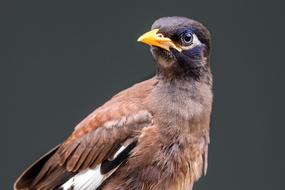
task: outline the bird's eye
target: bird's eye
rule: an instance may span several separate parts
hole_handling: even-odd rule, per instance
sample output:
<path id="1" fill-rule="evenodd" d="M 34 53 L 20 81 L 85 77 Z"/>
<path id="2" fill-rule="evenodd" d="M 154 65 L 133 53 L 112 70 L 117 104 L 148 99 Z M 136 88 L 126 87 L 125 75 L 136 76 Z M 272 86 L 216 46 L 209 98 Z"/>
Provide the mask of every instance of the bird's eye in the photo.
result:
<path id="1" fill-rule="evenodd" d="M 184 45 L 188 46 L 192 44 L 193 42 L 193 34 L 189 32 L 185 32 L 187 33 L 183 33 L 181 36 L 181 40 L 183 44 Z"/>

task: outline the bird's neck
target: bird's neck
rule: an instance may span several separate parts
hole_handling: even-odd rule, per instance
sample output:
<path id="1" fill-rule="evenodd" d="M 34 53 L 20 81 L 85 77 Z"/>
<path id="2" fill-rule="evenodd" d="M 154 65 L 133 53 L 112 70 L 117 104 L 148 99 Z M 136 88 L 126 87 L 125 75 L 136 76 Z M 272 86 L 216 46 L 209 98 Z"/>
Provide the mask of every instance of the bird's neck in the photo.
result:
<path id="1" fill-rule="evenodd" d="M 157 64 L 157 69 L 156 74 L 157 78 L 163 81 L 167 84 L 167 83 L 176 84 L 182 83 L 183 84 L 188 83 L 191 87 L 191 83 L 193 84 L 196 82 L 205 83 L 209 85 L 210 87 L 212 84 L 212 76 L 210 67 L 208 63 L 204 63 L 200 66 L 186 69 L 180 66 L 175 66 L 169 67 L 171 66 L 164 66 L 167 64 Z M 176 64 L 178 63 L 173 63 Z"/>
<path id="2" fill-rule="evenodd" d="M 155 105 L 156 112 L 163 116 L 167 116 L 164 118 L 169 118 L 182 119 L 186 121 L 193 119 L 194 117 L 198 117 L 211 108 L 212 100 L 212 86 L 207 83 L 199 81 L 193 80 L 182 80 L 178 79 L 174 80 L 170 80 L 158 79 L 159 81 L 155 88 L 154 88 L 152 92 L 153 102 L 156 106 Z"/>

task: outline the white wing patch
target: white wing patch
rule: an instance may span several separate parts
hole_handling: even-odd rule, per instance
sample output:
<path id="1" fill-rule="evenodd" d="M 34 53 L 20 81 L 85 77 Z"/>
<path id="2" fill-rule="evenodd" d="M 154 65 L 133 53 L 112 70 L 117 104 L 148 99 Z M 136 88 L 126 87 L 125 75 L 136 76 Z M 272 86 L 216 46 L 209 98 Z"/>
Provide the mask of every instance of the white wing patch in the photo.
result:
<path id="1" fill-rule="evenodd" d="M 106 174 L 101 174 L 100 170 L 101 164 L 94 169 L 88 169 L 77 174 L 73 177 L 71 178 L 61 186 L 61 189 L 66 190 L 91 190 L 89 189 L 95 190 L 112 174 L 116 171 L 119 166 L 118 166 Z M 119 150 L 115 153 L 112 159 L 112 160 L 116 158 L 126 147 L 127 146 L 121 146 Z"/>
<path id="2" fill-rule="evenodd" d="M 79 173 L 70 179 L 64 184 L 62 186 L 63 190 L 83 190 L 96 189 L 104 180 L 105 175 L 102 175 L 100 172 L 100 166 L 102 165 L 98 165 L 95 169 L 89 169 L 85 171 Z"/>

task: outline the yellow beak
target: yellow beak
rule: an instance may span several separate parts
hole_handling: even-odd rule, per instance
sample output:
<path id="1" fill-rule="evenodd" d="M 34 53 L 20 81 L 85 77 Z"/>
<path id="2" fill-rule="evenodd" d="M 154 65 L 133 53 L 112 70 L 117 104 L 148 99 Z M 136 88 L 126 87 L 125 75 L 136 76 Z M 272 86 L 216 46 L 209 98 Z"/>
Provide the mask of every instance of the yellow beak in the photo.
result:
<path id="1" fill-rule="evenodd" d="M 174 44 L 170 38 L 168 38 L 164 37 L 161 33 L 158 33 L 159 29 L 154 29 L 146 33 L 139 37 L 137 41 L 147 44 L 151 46 L 155 46 L 159 47 L 168 51 L 170 51 L 169 47 L 170 48 L 171 47 L 175 49 L 180 52 L 182 51 L 182 49 L 178 47 Z"/>

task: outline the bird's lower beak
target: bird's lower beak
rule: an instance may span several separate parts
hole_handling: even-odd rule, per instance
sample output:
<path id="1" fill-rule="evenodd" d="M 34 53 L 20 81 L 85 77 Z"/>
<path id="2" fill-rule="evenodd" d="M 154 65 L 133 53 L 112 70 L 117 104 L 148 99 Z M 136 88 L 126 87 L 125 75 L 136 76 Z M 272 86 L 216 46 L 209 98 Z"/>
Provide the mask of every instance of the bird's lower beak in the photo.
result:
<path id="1" fill-rule="evenodd" d="M 155 46 L 159 47 L 168 51 L 170 51 L 170 47 L 175 49 L 180 52 L 182 51 L 182 49 L 178 47 L 174 44 L 170 38 L 168 38 L 164 37 L 161 33 L 158 33 L 159 29 L 154 29 L 148 32 L 139 37 L 137 41 L 147 44 L 151 46 Z"/>

